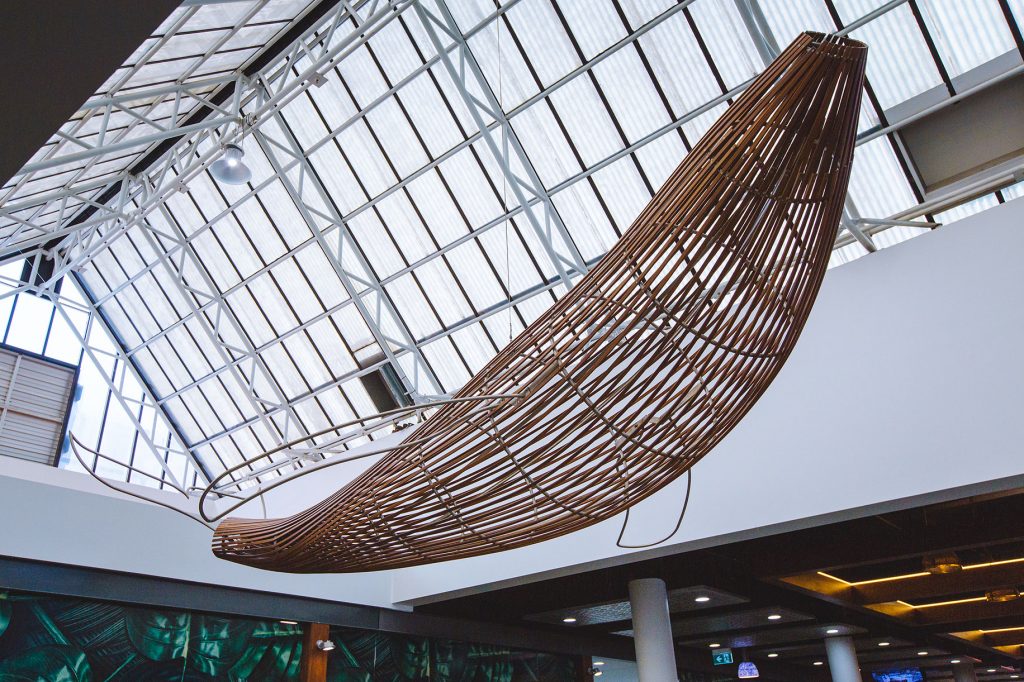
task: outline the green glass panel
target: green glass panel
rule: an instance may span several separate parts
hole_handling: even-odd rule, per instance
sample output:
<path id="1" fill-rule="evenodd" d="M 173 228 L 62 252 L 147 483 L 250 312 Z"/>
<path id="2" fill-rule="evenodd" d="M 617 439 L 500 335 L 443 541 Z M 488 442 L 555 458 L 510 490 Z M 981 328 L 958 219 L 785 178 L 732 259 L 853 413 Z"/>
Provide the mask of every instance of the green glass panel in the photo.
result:
<path id="1" fill-rule="evenodd" d="M 126 609 L 125 622 L 128 638 L 142 656 L 151 660 L 164 661 L 184 657 L 188 645 L 190 632 L 190 614 L 185 612 L 133 609 Z"/>
<path id="2" fill-rule="evenodd" d="M 5 660 L 0 665 L 0 682 L 90 682 L 93 678 L 91 668 L 84 652 L 72 646 L 49 645 L 28 650 Z"/>

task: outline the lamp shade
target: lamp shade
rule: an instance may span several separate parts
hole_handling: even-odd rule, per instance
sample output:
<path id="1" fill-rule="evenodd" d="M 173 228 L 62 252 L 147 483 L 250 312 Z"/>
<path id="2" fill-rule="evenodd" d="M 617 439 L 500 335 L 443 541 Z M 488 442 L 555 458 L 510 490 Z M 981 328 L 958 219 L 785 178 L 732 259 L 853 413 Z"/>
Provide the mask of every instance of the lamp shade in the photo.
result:
<path id="1" fill-rule="evenodd" d="M 239 146 L 232 144 L 225 145 L 223 156 L 211 165 L 210 170 L 213 177 L 220 182 L 228 184 L 245 184 L 251 177 L 251 171 L 243 161 L 244 152 Z"/>
<path id="2" fill-rule="evenodd" d="M 739 664 L 738 671 L 738 678 L 742 679 L 759 678 L 759 672 L 754 662 L 743 662 Z"/>

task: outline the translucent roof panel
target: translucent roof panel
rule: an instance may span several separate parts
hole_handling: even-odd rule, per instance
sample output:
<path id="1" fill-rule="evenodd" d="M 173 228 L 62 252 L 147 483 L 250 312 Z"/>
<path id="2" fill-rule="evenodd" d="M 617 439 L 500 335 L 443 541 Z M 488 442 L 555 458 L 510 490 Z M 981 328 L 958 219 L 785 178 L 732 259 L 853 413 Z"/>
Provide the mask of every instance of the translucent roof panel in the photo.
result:
<path id="1" fill-rule="evenodd" d="M 185 183 L 94 259 L 81 278 L 187 444 L 213 475 L 293 436 L 377 411 L 362 378 L 381 369 L 393 370 L 418 399 L 457 390 L 517 333 L 537 318 L 615 243 L 675 167 L 768 59 L 802 30 L 848 31 L 871 46 L 850 194 L 848 220 L 876 219 L 865 231 L 880 249 L 924 233 L 929 228 L 903 224 L 907 219 L 945 221 L 1011 197 L 990 192 L 962 208 L 929 215 L 911 162 L 897 136 L 877 129 L 900 122 L 900 113 L 940 104 L 955 95 L 954 78 L 967 74 L 997 75 L 1020 60 L 1014 32 L 998 0 L 887 2 L 880 0 L 759 0 L 750 16 L 733 0 L 507 0 L 448 1 L 459 39 L 421 21 L 436 0 L 423 0 L 417 8 L 402 3 L 361 40 L 352 21 L 324 33 L 321 48 L 345 47 L 299 94 L 257 120 L 241 142 L 254 178 L 244 186 L 221 185 L 205 170 L 183 176 Z M 109 82 L 109 88 L 150 87 L 171 80 L 232 73 L 307 8 L 304 1 L 218 4 L 179 9 Z M 114 162 L 35 175 L 4 191 L 43 192 L 89 173 L 117 174 L 136 152 Z M 869 252 L 844 232 L 830 263 L 837 266 Z M 310 51 L 263 69 L 299 77 L 316 56 Z M 98 135 L 91 116 L 65 130 L 70 135 Z M 1020 18 L 1021 0 L 1010 0 L 1011 15 Z M 194 157 L 210 150 L 208 140 L 189 152 Z M 133 117 L 119 115 L 117 125 L 130 129 Z M 0 238 L 13 222 L 0 215 Z M 558 258 L 578 252 L 571 268 Z M 249 101 L 242 113 L 254 113 L 260 102 Z M 535 177 L 539 186 L 516 193 Z"/>
<path id="2" fill-rule="evenodd" d="M 960 0 L 926 0 L 920 3 L 921 13 L 943 63 L 950 76 L 958 76 L 991 60 L 1015 48 L 1012 33 L 997 0 L 985 2 L 964 2 Z"/>

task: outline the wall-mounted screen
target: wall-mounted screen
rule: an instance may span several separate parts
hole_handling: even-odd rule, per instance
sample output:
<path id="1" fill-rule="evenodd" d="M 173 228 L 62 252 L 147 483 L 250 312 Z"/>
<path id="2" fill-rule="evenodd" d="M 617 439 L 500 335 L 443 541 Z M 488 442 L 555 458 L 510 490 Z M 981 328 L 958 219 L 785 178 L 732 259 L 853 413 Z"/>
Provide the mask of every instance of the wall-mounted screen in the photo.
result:
<path id="1" fill-rule="evenodd" d="M 923 682 L 924 679 L 920 669 L 912 668 L 914 669 L 905 669 L 877 672 L 873 672 L 872 675 L 874 682 Z"/>

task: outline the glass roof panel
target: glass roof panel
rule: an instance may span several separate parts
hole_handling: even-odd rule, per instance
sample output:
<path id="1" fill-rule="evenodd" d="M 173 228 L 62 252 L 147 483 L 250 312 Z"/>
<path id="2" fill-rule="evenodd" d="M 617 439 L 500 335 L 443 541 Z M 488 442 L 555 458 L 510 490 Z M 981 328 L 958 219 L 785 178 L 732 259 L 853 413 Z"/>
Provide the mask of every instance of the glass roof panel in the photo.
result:
<path id="1" fill-rule="evenodd" d="M 573 185 L 557 194 L 553 200 L 566 227 L 585 259 L 589 260 L 597 258 L 606 253 L 615 242 L 618 237 L 608 218 L 605 208 L 600 202 L 591 183 L 581 182 Z"/>
<path id="2" fill-rule="evenodd" d="M 521 104 L 540 90 L 540 86 L 535 79 L 523 54 L 513 43 L 505 22 L 493 21 L 483 30 L 471 37 L 468 42 L 480 68 L 491 87 L 494 95 L 508 110 Z M 499 59 L 499 33 L 501 38 L 500 60 Z"/>
<path id="3" fill-rule="evenodd" d="M 676 116 L 690 112 L 726 91 L 721 87 L 709 62 L 705 56 L 684 12 L 677 12 L 641 37 L 638 42 L 648 59 L 660 87 L 666 94 Z"/>
<path id="4" fill-rule="evenodd" d="M 1017 183 L 1003 189 L 1002 193 L 1007 200 L 1018 198 L 1024 195 L 1024 182 L 1017 182 Z"/>
<path id="5" fill-rule="evenodd" d="M 753 41 L 745 30 L 740 29 L 743 25 L 743 21 L 734 2 L 717 2 L 710 0 L 700 0 L 692 5 L 690 9 L 698 31 L 701 33 L 714 62 L 725 81 L 726 87 L 730 89 L 746 81 L 761 72 L 763 65 Z"/>
<path id="6" fill-rule="evenodd" d="M 585 59 L 590 59 L 603 51 L 609 46 L 626 36 L 626 29 L 618 15 L 613 0 L 562 0 L 555 5 L 559 11 L 564 24 L 569 25 L 569 32 L 582 52 Z"/>
<path id="7" fill-rule="evenodd" d="M 499 19 L 490 0 L 448 2 L 491 92 L 481 92 L 474 78 L 458 86 L 436 56 L 416 11 L 406 11 L 323 73 L 323 79 L 259 121 L 241 143 L 254 180 L 241 186 L 222 185 L 202 170 L 96 258 L 81 276 L 93 297 L 108 296 L 101 308 L 193 450 L 214 473 L 291 436 L 376 410 L 357 375 L 389 363 L 376 340 L 385 338 L 404 376 L 418 377 L 422 395 L 433 391 L 425 377 L 433 372 L 443 391 L 456 390 L 509 340 L 565 293 L 549 250 L 567 251 L 560 237 L 537 235 L 562 223 L 583 259 L 592 265 L 610 248 L 697 140 L 730 105 L 717 99 L 759 72 L 764 64 L 736 3 L 729 0 L 519 0 Z M 872 97 L 865 97 L 859 124 L 862 134 L 924 92 L 933 102 L 949 98 L 942 71 L 951 78 L 1016 48 L 997 0 L 926 0 L 889 6 L 881 0 L 759 0 L 774 42 L 783 47 L 802 29 L 835 30 L 830 5 L 845 26 L 876 10 L 886 10 L 852 33 L 871 45 L 868 73 Z M 148 39 L 105 88 L 190 78 L 197 74 L 240 67 L 308 10 L 305 0 L 249 1 L 179 9 L 163 26 L 168 40 Z M 862 217 L 885 218 L 906 212 L 923 200 L 912 187 L 911 166 L 896 138 L 885 135 L 857 147 L 850 188 L 851 204 Z M 467 97 L 488 101 L 493 93 L 508 117 L 526 159 L 513 154 L 507 169 L 522 181 L 535 173 L 542 182 L 525 213 L 519 209 L 509 178 L 470 117 Z M 110 155 L 87 165 L 73 162 L 6 185 L 19 195 L 50 190 L 93 173 L 117 174 L 133 162 L 142 149 Z M 882 249 L 926 231 L 920 227 L 874 230 L 875 244 Z M 101 119 L 83 114 L 64 131 L 93 141 Z M 864 256 L 864 247 L 847 239 L 833 254 L 830 267 Z M 147 133 L 122 111 L 110 120 L 126 140 Z M 939 221 L 992 205 L 1001 198 L 988 193 L 967 206 L 934 216 Z M 42 154 L 74 152 L 56 136 Z M 166 120 L 173 108 L 163 100 L 149 114 Z M 480 110 L 500 148 L 503 131 Z M 187 236 L 184 248 L 158 233 Z M 409 343 L 419 346 L 425 366 L 408 351 Z M 54 207 L 32 220 L 55 221 Z M 294 64 L 296 72 L 309 66 L 309 54 Z M 1022 12 L 1022 0 L 1009 0 L 1013 12 Z M 454 47 L 449 55 L 459 69 L 461 55 Z M 209 151 L 216 142 L 205 139 L 197 151 Z M 1002 199 L 1021 194 L 1018 187 L 1005 190 Z M 293 142 L 307 157 L 292 156 Z"/>
<path id="8" fill-rule="evenodd" d="M 867 76 L 883 109 L 888 109 L 930 89 L 942 85 L 942 78 L 932 58 L 924 37 L 909 6 L 904 4 L 886 13 L 855 31 L 850 35 L 869 44 L 870 55 L 867 68 Z M 845 0 L 836 3 L 847 22 L 865 15 L 877 4 L 874 0 Z"/>
<path id="9" fill-rule="evenodd" d="M 993 194 L 986 194 L 976 199 L 939 213 L 936 213 L 934 217 L 936 221 L 945 224 L 951 223 L 990 208 L 1000 203 Z"/>
<path id="10" fill-rule="evenodd" d="M 498 34 L 503 36 L 503 52 L 517 43 L 521 44 L 527 61 L 540 86 L 548 86 L 581 63 L 550 0 L 522 0 L 504 15 L 507 20 Z M 515 40 L 504 40 L 510 36 L 508 29 L 515 34 Z M 490 85 L 495 86 L 493 78 Z"/>
<path id="11" fill-rule="evenodd" d="M 809 30 L 824 32 L 833 32 L 836 28 L 824 0 L 788 0 L 784 2 L 763 2 L 759 5 L 768 23 L 777 44 L 781 47 L 787 45 L 802 32 Z"/>
<path id="12" fill-rule="evenodd" d="M 573 150 L 579 155 L 584 167 L 588 167 L 619 150 L 624 146 L 599 92 L 589 77 L 581 76 L 572 80 L 549 97 L 553 110 L 568 134 L 568 141 Z"/>
<path id="13" fill-rule="evenodd" d="M 599 193 L 603 198 L 618 234 L 624 232 L 650 200 L 653 193 L 640 174 L 633 159 L 629 157 L 625 157 L 595 173 L 592 177 Z"/>
<path id="14" fill-rule="evenodd" d="M 919 5 L 925 22 L 935 42 L 943 63 L 950 76 L 957 76 L 1015 48 L 1013 38 L 997 0 L 978 0 L 968 3 L 961 0 L 923 0 Z"/>
<path id="15" fill-rule="evenodd" d="M 849 193 L 862 216 L 889 216 L 917 203 L 912 191 L 899 165 L 889 141 L 884 138 L 878 138 L 870 142 L 860 145 L 856 152 L 857 163 L 854 164 L 851 174 Z"/>
<path id="16" fill-rule="evenodd" d="M 593 72 L 615 120 L 619 123 L 628 143 L 633 143 L 672 121 L 670 113 L 656 85 L 650 78 L 640 55 L 636 49 L 625 49 L 619 51 L 595 67 Z M 622 87 L 627 83 L 633 84 L 631 88 Z"/>

